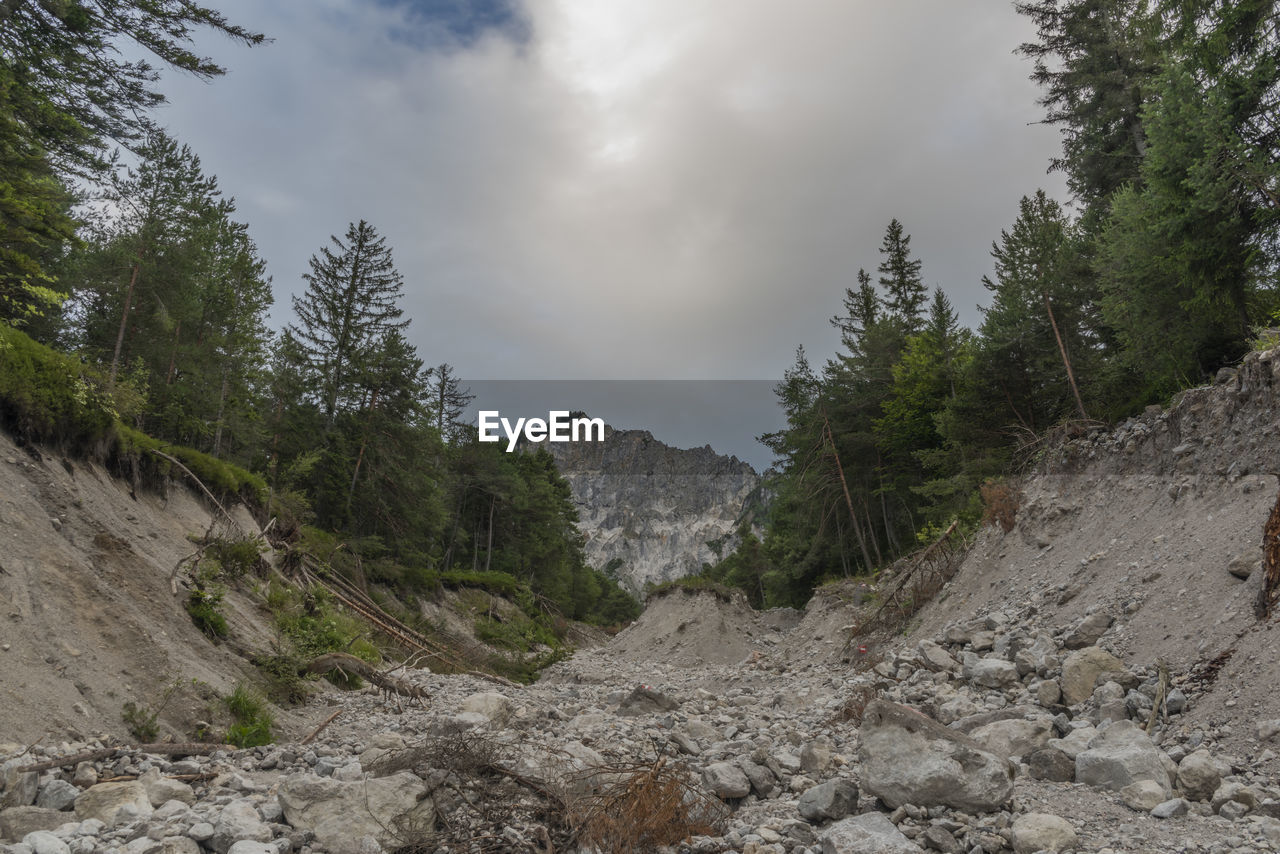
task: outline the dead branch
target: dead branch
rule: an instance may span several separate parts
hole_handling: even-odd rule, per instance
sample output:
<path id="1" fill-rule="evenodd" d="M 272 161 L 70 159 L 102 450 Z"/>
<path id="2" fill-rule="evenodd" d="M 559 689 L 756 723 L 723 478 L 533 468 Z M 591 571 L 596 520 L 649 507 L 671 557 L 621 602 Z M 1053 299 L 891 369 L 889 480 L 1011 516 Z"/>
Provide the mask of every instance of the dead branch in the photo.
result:
<path id="1" fill-rule="evenodd" d="M 306 745 L 310 743 L 331 723 L 343 712 L 341 708 L 337 710 L 314 729 L 310 734 L 299 743 L 301 745 Z"/>
<path id="2" fill-rule="evenodd" d="M 234 745 L 209 743 L 153 743 L 128 746 L 121 746 L 106 748 L 60 757 L 20 768 L 19 772 L 41 771 L 75 765 L 81 762 L 115 757 L 127 753 L 142 753 L 175 756 L 205 755 L 220 750 L 235 750 Z"/>
<path id="3" fill-rule="evenodd" d="M 346 653 L 329 653 L 313 660 L 307 667 L 308 672 L 315 674 L 325 674 L 337 671 L 347 676 L 358 676 L 377 686 L 385 692 L 422 700 L 428 699 L 429 694 L 425 689 L 377 670 L 365 661 Z"/>

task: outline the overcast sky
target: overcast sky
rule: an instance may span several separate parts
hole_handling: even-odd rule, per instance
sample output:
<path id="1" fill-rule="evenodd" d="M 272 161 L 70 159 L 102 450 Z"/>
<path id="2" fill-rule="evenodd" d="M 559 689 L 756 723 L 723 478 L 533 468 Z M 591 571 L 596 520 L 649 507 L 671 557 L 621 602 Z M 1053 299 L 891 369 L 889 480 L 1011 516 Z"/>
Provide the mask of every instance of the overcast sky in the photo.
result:
<path id="1" fill-rule="evenodd" d="M 1045 174 L 1059 134 L 1041 124 L 1029 63 L 1012 52 L 1033 31 L 1003 0 L 208 0 L 234 22 L 266 32 L 275 42 L 251 50 L 210 38 L 198 44 L 230 70 L 211 85 L 170 75 L 160 121 L 195 150 L 237 204 L 274 276 L 276 326 L 292 319 L 289 295 L 300 289 L 308 258 L 352 220 L 366 219 L 388 238 L 405 281 L 409 335 L 428 364 L 450 361 L 465 380 L 777 380 L 802 343 L 818 365 L 839 345 L 829 321 L 860 266 L 874 272 L 885 227 L 893 216 L 903 221 L 928 283 L 947 290 L 966 324 L 976 326 L 991 243 L 1014 220 L 1018 198 L 1041 187 L 1065 201 L 1061 176 Z M 773 424 L 728 433 L 715 425 L 664 429 L 660 410 L 650 423 L 631 423 L 676 444 L 712 446 L 760 464 L 768 459 L 748 438 Z M 547 401 L 541 408 L 592 408 L 590 401 Z"/>

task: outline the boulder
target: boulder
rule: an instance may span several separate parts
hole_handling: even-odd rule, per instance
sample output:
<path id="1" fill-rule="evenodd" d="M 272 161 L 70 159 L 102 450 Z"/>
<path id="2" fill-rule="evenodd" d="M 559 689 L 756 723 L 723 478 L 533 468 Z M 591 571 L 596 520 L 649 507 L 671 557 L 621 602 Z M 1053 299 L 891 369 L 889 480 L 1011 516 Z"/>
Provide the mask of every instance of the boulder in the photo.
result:
<path id="1" fill-rule="evenodd" d="M 1177 785 L 1187 799 L 1195 801 L 1209 801 L 1221 783 L 1222 775 L 1221 770 L 1207 750 L 1202 749 L 1189 754 L 1178 764 Z"/>
<path id="2" fill-rule="evenodd" d="M 151 816 L 153 809 L 144 786 L 139 782 L 135 780 L 111 783 L 99 783 L 80 793 L 74 804 L 75 814 L 79 820 L 98 819 L 108 826 Z"/>
<path id="3" fill-rule="evenodd" d="M 1045 851 L 1057 853 L 1075 848 L 1078 843 L 1077 834 L 1069 822 L 1056 815 L 1041 813 L 1027 813 L 1014 820 L 1012 827 L 1012 843 L 1015 854 L 1033 854 Z"/>
<path id="4" fill-rule="evenodd" d="M 1096 646 L 1088 646 L 1077 650 L 1067 657 L 1062 666 L 1061 687 L 1063 702 L 1068 705 L 1075 705 L 1088 699 L 1093 693 L 1098 676 L 1104 673 L 1122 673 L 1126 671 L 1124 663 L 1113 655 Z"/>
<path id="5" fill-rule="evenodd" d="M 0 839 L 7 839 L 17 842 L 33 831 L 54 830 L 69 820 L 68 813 L 34 806 L 19 806 L 0 810 Z"/>
<path id="6" fill-rule="evenodd" d="M 964 675 L 972 684 L 982 687 L 993 689 L 1003 689 L 1018 684 L 1020 680 L 1015 665 L 1006 660 L 998 658 L 980 658 L 964 664 Z"/>
<path id="7" fill-rule="evenodd" d="M 833 825 L 820 835 L 821 854 L 912 854 L 919 854 L 923 849 L 908 839 L 884 814 L 877 812 L 871 812 L 853 817 L 846 818 Z"/>
<path id="8" fill-rule="evenodd" d="M 1167 794 L 1156 782 L 1149 780 L 1140 780 L 1127 786 L 1120 791 L 1121 798 L 1128 807 L 1140 812 L 1149 812 L 1167 799 Z"/>
<path id="9" fill-rule="evenodd" d="M 812 776 L 817 776 L 823 773 L 830 767 L 832 760 L 830 749 L 824 738 L 815 741 L 804 743 L 799 755 L 802 772 Z"/>
<path id="10" fill-rule="evenodd" d="M 495 726 L 501 726 L 509 720 L 514 712 L 514 704 L 509 698 L 499 692 L 478 692 L 463 699 L 459 706 L 459 714 L 477 714 L 482 716 L 491 724 Z"/>
<path id="11" fill-rule="evenodd" d="M 843 779 L 833 779 L 805 791 L 798 800 L 797 808 L 800 815 L 812 823 L 817 823 L 844 818 L 856 810 L 859 794 L 858 788 L 853 782 Z"/>
<path id="12" fill-rule="evenodd" d="M 622 701 L 616 713 L 622 716 L 636 716 L 667 711 L 672 711 L 679 708 L 679 702 L 667 695 L 650 686 L 644 685 L 639 685 Z"/>
<path id="13" fill-rule="evenodd" d="M 1076 781 L 1091 786 L 1119 791 L 1140 780 L 1149 780 L 1160 786 L 1164 799 L 1172 794 L 1169 778 L 1159 751 L 1143 730 L 1131 721 L 1112 722 L 1089 742 L 1089 748 L 1076 756 Z"/>
<path id="14" fill-rule="evenodd" d="M 194 804 L 196 799 L 194 791 L 191 786 L 179 780 L 175 780 L 161 776 L 158 769 L 153 768 L 140 776 L 138 780 L 143 786 L 150 802 L 153 807 L 158 807 L 171 800 L 176 800 L 189 805 Z"/>
<path id="15" fill-rule="evenodd" d="M 1259 798 L 1256 791 L 1247 785 L 1239 782 L 1223 782 L 1212 795 L 1211 803 L 1214 813 L 1219 813 L 1224 805 L 1229 802 L 1239 803 L 1249 810 L 1255 810 L 1259 805 Z"/>
<path id="16" fill-rule="evenodd" d="M 1052 717 L 1040 716 L 1031 720 L 1014 719 L 994 722 L 977 728 L 970 732 L 970 736 L 987 750 L 1001 757 L 1023 757 L 1047 743 L 1053 731 Z"/>
<path id="17" fill-rule="evenodd" d="M 1102 637 L 1113 622 L 1113 618 L 1102 612 L 1097 612 L 1086 617 L 1068 634 L 1064 640 L 1065 647 L 1070 650 L 1076 650 L 1092 646 Z"/>
<path id="18" fill-rule="evenodd" d="M 1163 802 L 1152 809 L 1150 814 L 1155 818 L 1164 819 L 1178 817 L 1185 815 L 1189 812 L 1190 804 L 1185 798 L 1174 798 Z"/>
<path id="19" fill-rule="evenodd" d="M 1046 746 L 1035 750 L 1024 757 L 1029 767 L 1029 774 L 1034 779 L 1044 780 L 1052 782 L 1073 782 L 1075 778 L 1075 761 L 1062 750 L 1051 746 Z"/>
<path id="20" fill-rule="evenodd" d="M 432 827 L 435 814 L 426 783 L 410 772 L 402 771 L 386 777 L 352 782 L 343 782 L 308 774 L 291 775 L 280 784 L 278 795 L 285 819 L 292 827 L 313 831 L 318 846 L 334 854 L 359 854 L 362 838 L 369 835 L 385 848 L 397 847 L 414 839 L 416 835 Z"/>
<path id="21" fill-rule="evenodd" d="M 922 640 L 918 645 L 917 650 L 921 660 L 926 668 L 932 671 L 953 673 L 960 669 L 960 664 L 940 645 L 929 640 Z"/>
<path id="22" fill-rule="evenodd" d="M 986 750 L 970 737 L 950 729 L 911 709 L 882 700 L 873 700 L 864 710 L 860 749 L 862 788 L 894 808 L 908 803 L 926 807 L 942 804 L 969 812 L 986 812 L 1000 809 L 1012 796 L 1015 768 L 1009 761 Z"/>
<path id="23" fill-rule="evenodd" d="M 37 796 L 38 776 L 37 772 L 24 772 L 17 770 L 30 763 L 25 759 L 11 759 L 0 765 L 0 809 L 33 805 Z"/>
<path id="24" fill-rule="evenodd" d="M 35 854 L 70 854 L 70 849 L 67 843 L 49 831 L 41 830 L 28 833 L 22 840 L 23 844 L 29 846 Z"/>
<path id="25" fill-rule="evenodd" d="M 708 788 L 718 797 L 722 799 L 741 798 L 749 794 L 751 790 L 751 784 L 749 778 L 736 764 L 728 762 L 717 762 L 707 767 L 703 772 L 703 779 Z"/>
<path id="26" fill-rule="evenodd" d="M 249 841 L 265 843 L 270 842 L 273 836 L 271 828 L 264 823 L 253 801 L 248 799 L 241 799 L 230 802 L 222 809 L 214 825 L 214 834 L 210 844 L 218 854 L 226 854 L 233 845 L 242 841 Z"/>
<path id="27" fill-rule="evenodd" d="M 1051 739 L 1047 742 L 1047 746 L 1061 750 L 1074 762 L 1076 756 L 1088 748 L 1089 744 L 1098 732 L 1092 725 L 1074 729 L 1061 739 Z"/>
<path id="28" fill-rule="evenodd" d="M 54 779 L 41 788 L 36 799 L 35 805 L 43 808 L 61 811 L 71 809 L 80 793 L 80 789 L 62 779 Z"/>

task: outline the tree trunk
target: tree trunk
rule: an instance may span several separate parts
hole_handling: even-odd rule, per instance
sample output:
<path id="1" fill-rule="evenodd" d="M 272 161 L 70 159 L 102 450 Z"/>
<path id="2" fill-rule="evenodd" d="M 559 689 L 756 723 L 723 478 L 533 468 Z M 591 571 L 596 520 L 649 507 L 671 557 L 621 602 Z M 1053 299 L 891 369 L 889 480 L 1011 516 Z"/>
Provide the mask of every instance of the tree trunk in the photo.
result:
<path id="1" fill-rule="evenodd" d="M 1075 379 L 1073 369 L 1056 321 L 1051 305 L 1051 301 L 1046 289 L 1041 291 L 1044 303 L 1066 371 L 1070 386 L 1082 420 L 1088 420 L 1088 416 L 1084 407 Z"/>
<path id="2" fill-rule="evenodd" d="M 134 294 L 140 271 L 142 253 L 139 251 L 131 272 L 129 283 L 127 287 L 122 315 L 119 327 L 109 374 L 109 384 L 114 387 L 117 377 L 119 363 Z"/>
<path id="3" fill-rule="evenodd" d="M 873 567 L 863 532 L 861 530 L 845 477 L 828 418 L 824 408 L 822 412 L 824 422 L 825 434 L 833 455 L 854 531 L 864 558 L 866 568 L 869 572 Z"/>
<path id="4" fill-rule="evenodd" d="M 496 496 L 491 496 L 491 505 L 489 513 L 485 571 L 490 571 L 492 553 L 493 533 L 493 523 L 496 504 Z"/>

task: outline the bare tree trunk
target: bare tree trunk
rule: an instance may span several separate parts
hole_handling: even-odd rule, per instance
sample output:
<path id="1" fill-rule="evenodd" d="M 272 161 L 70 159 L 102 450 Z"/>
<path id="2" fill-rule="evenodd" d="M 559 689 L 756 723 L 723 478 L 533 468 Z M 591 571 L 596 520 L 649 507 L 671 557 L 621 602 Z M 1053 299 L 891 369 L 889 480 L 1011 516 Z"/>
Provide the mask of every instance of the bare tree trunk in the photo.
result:
<path id="1" fill-rule="evenodd" d="M 131 272 L 129 283 L 127 287 L 124 306 L 115 344 L 109 375 L 109 385 L 114 386 L 117 378 L 119 363 L 137 281 L 139 277 L 142 253 L 139 251 Z"/>
<path id="2" fill-rule="evenodd" d="M 491 564 L 493 536 L 493 523 L 496 504 L 496 496 L 491 496 L 491 504 L 488 523 L 488 536 L 486 548 L 486 558 L 485 571 L 488 572 Z"/>
<path id="3" fill-rule="evenodd" d="M 837 449 L 835 445 L 833 435 L 825 409 L 822 409 L 824 424 L 825 434 L 836 464 L 839 477 L 855 534 L 864 558 L 866 568 L 869 572 L 873 566 L 864 535 L 859 524 Z"/>
<path id="4" fill-rule="evenodd" d="M 225 408 L 229 387 L 228 367 L 224 366 L 222 374 L 222 379 L 212 454 L 216 457 L 220 456 L 221 445 L 224 425 Z"/>
<path id="5" fill-rule="evenodd" d="M 1078 408 L 1079 413 L 1082 419 L 1088 420 L 1088 416 L 1084 407 L 1075 379 L 1073 369 L 1056 321 L 1051 305 L 1051 301 L 1047 291 L 1043 289 L 1042 294 L 1044 303 L 1066 370 L 1070 386 Z"/>

